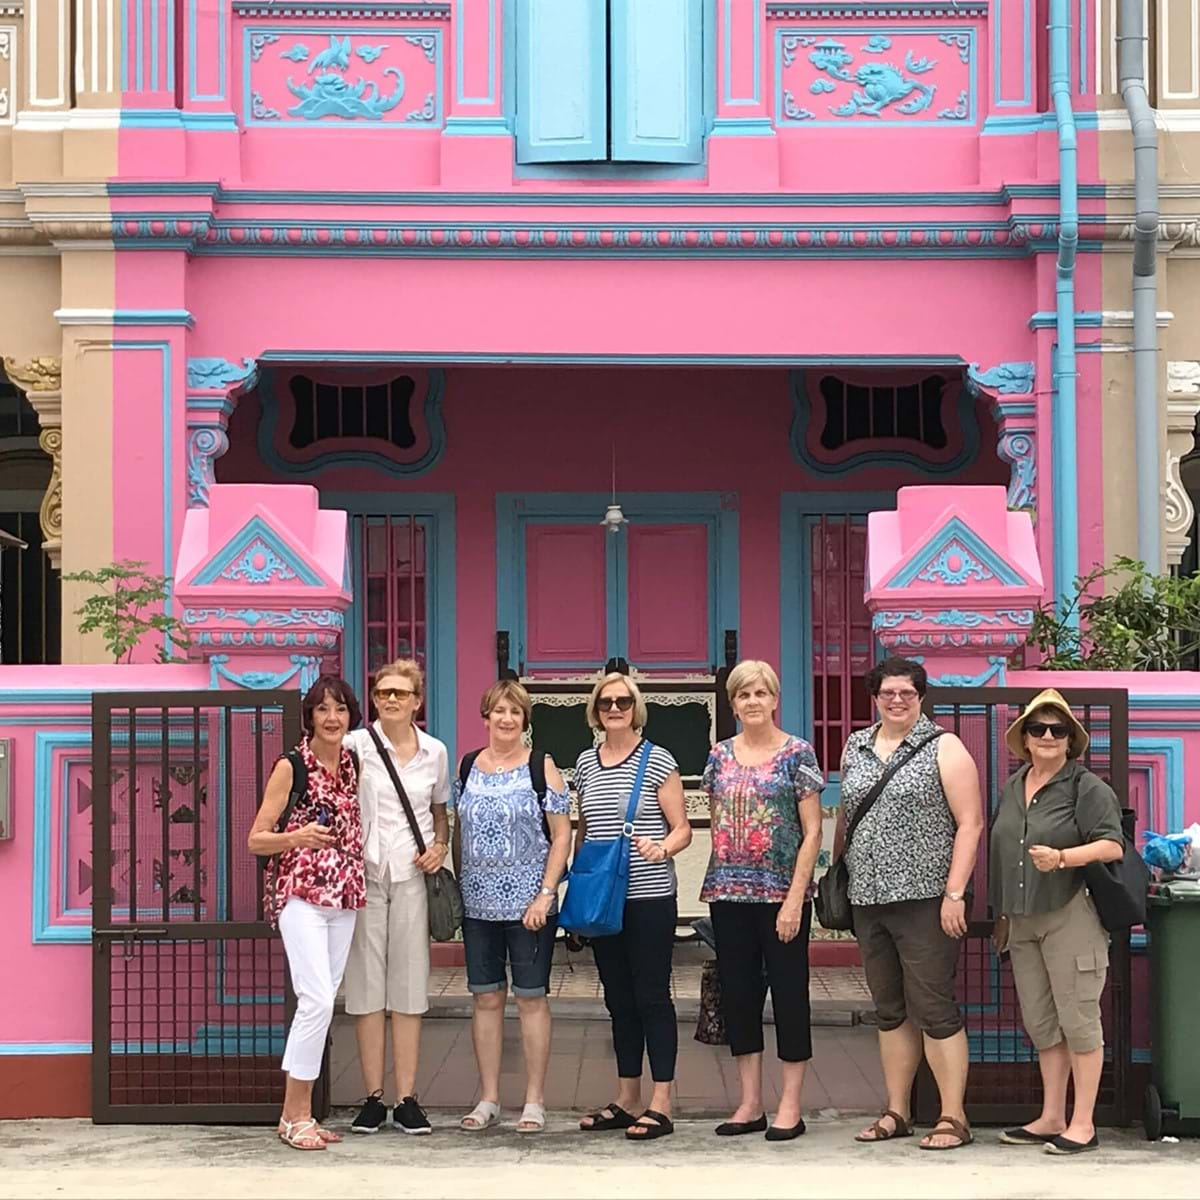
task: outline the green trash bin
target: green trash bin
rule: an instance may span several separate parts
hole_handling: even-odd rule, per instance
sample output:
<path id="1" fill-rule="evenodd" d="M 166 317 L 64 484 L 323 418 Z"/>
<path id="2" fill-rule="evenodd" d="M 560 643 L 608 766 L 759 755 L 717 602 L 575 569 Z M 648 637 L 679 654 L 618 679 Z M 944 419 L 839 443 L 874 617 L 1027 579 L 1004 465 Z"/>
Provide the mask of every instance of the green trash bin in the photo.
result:
<path id="1" fill-rule="evenodd" d="M 1164 1134 L 1200 1135 L 1200 1035 L 1194 1007 L 1200 994 L 1200 883 L 1179 881 L 1154 885 L 1149 893 L 1147 910 L 1152 998 L 1153 1081 L 1146 1090 L 1143 1118 L 1147 1139 L 1156 1140 Z"/>

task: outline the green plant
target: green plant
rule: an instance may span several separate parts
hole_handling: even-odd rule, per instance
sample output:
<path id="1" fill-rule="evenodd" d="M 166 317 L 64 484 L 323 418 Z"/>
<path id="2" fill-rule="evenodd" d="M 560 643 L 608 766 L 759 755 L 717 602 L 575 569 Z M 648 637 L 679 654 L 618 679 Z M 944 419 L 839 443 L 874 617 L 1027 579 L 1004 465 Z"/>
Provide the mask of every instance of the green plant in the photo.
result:
<path id="1" fill-rule="evenodd" d="M 1200 649 L 1200 576 L 1184 577 L 1151 574 L 1142 562 L 1121 555 L 1110 565 L 1098 567 L 1075 580 L 1073 597 L 1064 596 L 1065 608 L 1043 605 L 1036 610 L 1026 645 L 1037 649 L 1044 658 L 1036 667 L 1043 670 L 1182 670 Z M 1105 580 L 1113 583 L 1106 592 L 1096 590 Z"/>
<path id="2" fill-rule="evenodd" d="M 73 613 L 80 618 L 78 628 L 83 633 L 99 630 L 115 662 L 131 662 L 134 650 L 147 634 L 163 634 L 163 641 L 158 650 L 158 662 L 178 661 L 166 649 L 167 638 L 185 647 L 191 642 L 187 630 L 177 619 L 161 611 L 145 612 L 151 607 L 162 603 L 168 598 L 170 578 L 145 572 L 145 561 L 122 560 L 93 571 L 81 571 L 63 575 L 64 581 L 91 584 L 101 590 L 84 601 Z"/>

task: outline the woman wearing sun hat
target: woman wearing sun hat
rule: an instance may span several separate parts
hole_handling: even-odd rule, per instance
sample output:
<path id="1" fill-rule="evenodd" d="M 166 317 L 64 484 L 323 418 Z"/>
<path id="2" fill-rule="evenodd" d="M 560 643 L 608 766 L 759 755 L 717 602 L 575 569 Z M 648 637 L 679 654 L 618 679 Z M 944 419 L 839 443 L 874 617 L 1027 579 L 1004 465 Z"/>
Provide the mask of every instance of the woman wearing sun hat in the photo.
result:
<path id="1" fill-rule="evenodd" d="M 1085 886 L 1082 869 L 1087 863 L 1117 860 L 1124 850 L 1119 801 L 1111 788 L 1080 761 L 1090 739 L 1057 689 L 1040 691 L 1006 732 L 1006 745 L 1024 764 L 1008 779 L 1001 791 L 990 841 L 989 890 L 1001 950 L 1006 940 L 1024 1025 L 1038 1052 L 1043 1086 L 1043 1110 L 1036 1120 L 1000 1134 L 1005 1143 L 1041 1147 L 1054 1154 L 1074 1154 L 1099 1147 L 1092 1117 L 1103 1065 L 1103 1035 L 1099 1003 L 1108 970 L 1108 938 Z M 1074 1078 L 1074 1109 L 1068 1122 L 1066 1108 L 1068 1080 Z"/>

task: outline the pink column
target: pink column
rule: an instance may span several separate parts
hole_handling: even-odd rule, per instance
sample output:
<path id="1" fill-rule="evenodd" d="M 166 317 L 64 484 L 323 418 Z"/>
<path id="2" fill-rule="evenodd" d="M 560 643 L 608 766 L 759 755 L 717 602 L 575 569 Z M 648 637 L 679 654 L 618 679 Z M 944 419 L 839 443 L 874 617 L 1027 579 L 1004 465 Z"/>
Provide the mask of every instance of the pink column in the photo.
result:
<path id="1" fill-rule="evenodd" d="M 501 0 L 454 0 L 448 44 L 447 83 L 448 93 L 447 118 L 442 140 L 441 159 L 442 184 L 447 187 L 470 189 L 510 185 L 513 171 L 513 143 L 502 97 L 503 7 Z"/>
<path id="2" fill-rule="evenodd" d="M 233 86 L 233 26 L 231 0 L 198 0 L 180 6 L 181 86 L 182 123 L 186 129 L 205 135 L 192 138 L 189 145 L 189 164 L 194 174 L 206 177 L 222 177 L 228 182 L 240 176 L 235 90 Z"/>
<path id="3" fill-rule="evenodd" d="M 715 187 L 734 187 L 740 190 L 763 190 L 778 187 L 778 155 L 769 104 L 773 83 L 772 50 L 765 0 L 718 0 L 716 11 L 716 111 L 708 151 L 709 180 Z"/>

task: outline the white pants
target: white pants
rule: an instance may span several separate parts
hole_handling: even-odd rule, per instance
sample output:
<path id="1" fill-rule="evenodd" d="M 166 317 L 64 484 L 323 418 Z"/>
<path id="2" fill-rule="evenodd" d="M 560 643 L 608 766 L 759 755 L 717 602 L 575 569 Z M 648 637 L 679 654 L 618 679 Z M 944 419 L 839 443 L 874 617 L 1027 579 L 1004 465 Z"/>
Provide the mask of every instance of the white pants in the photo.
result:
<path id="1" fill-rule="evenodd" d="M 335 998 L 342 979 L 354 931 L 357 913 L 353 910 L 322 908 L 292 896 L 287 902 L 280 915 L 278 923 L 284 944 L 297 1004 L 281 1064 L 284 1071 L 297 1080 L 314 1080 L 319 1076 L 328 1031 L 332 1020 Z"/>

